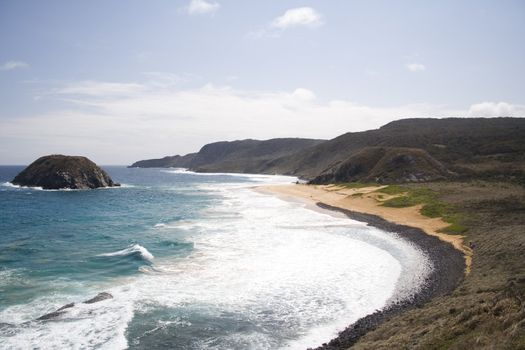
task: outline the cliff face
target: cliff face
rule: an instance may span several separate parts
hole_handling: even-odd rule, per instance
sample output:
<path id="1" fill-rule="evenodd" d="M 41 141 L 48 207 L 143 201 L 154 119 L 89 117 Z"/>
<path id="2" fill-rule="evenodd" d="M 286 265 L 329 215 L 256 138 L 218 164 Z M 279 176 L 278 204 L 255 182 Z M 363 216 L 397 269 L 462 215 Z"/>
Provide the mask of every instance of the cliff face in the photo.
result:
<path id="1" fill-rule="evenodd" d="M 349 178 L 353 181 L 387 183 L 425 182 L 429 181 L 442 180 L 455 174 L 447 170 L 445 166 L 431 156 L 425 151 L 420 149 L 389 147 L 367 147 L 362 149 L 338 165 L 332 167 L 311 180 L 312 184 L 319 184 L 341 182 L 348 182 Z"/>
<path id="2" fill-rule="evenodd" d="M 192 160 L 196 153 L 192 153 L 184 156 L 177 155 L 173 156 L 168 156 L 158 159 L 154 159 L 138 161 L 134 163 L 128 167 L 135 168 L 133 167 L 142 168 L 153 168 L 157 167 L 162 168 L 171 168 L 169 167 L 176 168 L 178 167 L 183 168 L 189 168 Z"/>
<path id="3" fill-rule="evenodd" d="M 213 143 L 203 146 L 195 156 L 191 163 L 190 169 L 199 172 L 225 172 L 283 174 L 287 172 L 280 169 L 273 169 L 273 161 L 283 157 L 292 156 L 301 150 L 316 146 L 326 141 L 323 140 L 293 138 L 282 138 L 262 141 L 258 140 L 246 140 L 227 142 L 219 142 Z"/>
<path id="4" fill-rule="evenodd" d="M 12 183 L 16 185 L 35 187 L 41 187 L 44 189 L 90 189 L 102 187 L 107 187 L 120 186 L 111 179 L 107 173 L 86 157 L 76 156 L 50 155 L 39 158 L 22 171 L 13 179 Z"/>
<path id="5" fill-rule="evenodd" d="M 328 141 L 301 139 L 274 139 L 265 141 L 249 140 L 213 143 L 204 146 L 198 153 L 190 155 L 191 159 L 184 165 L 176 165 L 200 172 L 233 172 L 295 175 L 316 183 L 366 181 L 375 181 L 387 183 L 406 182 L 418 182 L 452 178 L 480 178 L 488 180 L 507 180 L 525 183 L 525 118 L 466 118 L 424 119 L 402 119 L 389 123 L 379 129 L 345 134 Z"/>
<path id="6" fill-rule="evenodd" d="M 392 122 L 378 129 L 344 134 L 310 149 L 301 150 L 292 156 L 275 160 L 275 168 L 292 170 L 293 174 L 312 179 L 324 173 L 333 171 L 344 162 L 348 161 L 368 147 L 397 148 L 406 148 L 422 150 L 458 176 L 472 176 L 493 177 L 513 173 L 518 177 L 525 175 L 525 124 L 525 118 L 460 118 L 428 119 L 406 119 Z"/>
<path id="7" fill-rule="evenodd" d="M 201 172 L 228 172 L 251 173 L 262 173 L 271 172 L 271 164 L 273 160 L 283 157 L 292 155 L 301 150 L 321 144 L 323 140 L 306 139 L 296 138 L 284 138 L 280 139 L 272 139 L 263 141 L 250 139 L 227 142 L 228 141 L 217 142 L 208 144 L 202 147 L 198 153 L 194 153 L 183 156 L 170 156 L 159 159 L 144 160 L 133 163 L 130 167 L 182 167 Z"/>

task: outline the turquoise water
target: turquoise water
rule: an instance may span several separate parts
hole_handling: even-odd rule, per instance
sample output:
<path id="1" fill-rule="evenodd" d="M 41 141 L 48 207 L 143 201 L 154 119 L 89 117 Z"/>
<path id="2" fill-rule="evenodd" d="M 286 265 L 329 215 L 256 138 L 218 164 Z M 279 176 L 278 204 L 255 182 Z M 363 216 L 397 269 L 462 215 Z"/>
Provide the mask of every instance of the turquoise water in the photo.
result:
<path id="1" fill-rule="evenodd" d="M 0 167 L 0 345 L 1 349 L 50 348 L 165 349 L 270 349 L 281 348 L 300 349 L 326 342 L 348 324 L 406 293 L 415 291 L 429 268 L 422 253 L 394 235 L 385 233 L 339 216 L 313 210 L 304 204 L 286 201 L 254 191 L 253 186 L 270 183 L 292 183 L 294 178 L 273 176 L 213 174 L 203 175 L 178 170 L 105 168 L 124 187 L 83 191 L 46 191 L 12 186 L 8 183 L 22 167 Z M 43 322 L 34 319 L 71 302 L 77 303 L 75 307 L 54 320 Z M 90 305 L 79 303 L 103 291 L 110 292 L 115 298 Z"/>
<path id="2" fill-rule="evenodd" d="M 155 256 L 161 257 L 176 254 L 188 254 L 192 249 L 192 244 L 175 235 L 168 240 L 153 234 L 155 223 L 195 218 L 216 200 L 213 195 L 197 190 L 188 195 L 184 192 L 198 180 L 199 184 L 224 181 L 224 176 L 193 179 L 188 175 L 173 176 L 157 170 L 141 169 L 127 169 L 123 167 L 108 167 L 109 174 L 130 187 L 87 191 L 43 191 L 0 186 L 0 265 L 4 271 L 13 269 L 17 271 L 21 285 L 14 282 L 1 288 L 0 306 L 4 307 L 34 298 L 49 290 L 57 291 L 57 287 L 48 283 L 58 276 L 66 280 L 77 281 L 101 281 L 124 275 L 136 274 L 139 267 L 146 263 L 140 253 L 111 257 L 100 257 L 96 255 L 117 251 L 134 244 L 145 246 Z M 9 181 L 22 167 L 0 167 L 0 182 Z M 30 279 L 31 289 L 24 285 Z M 62 288 L 69 289 L 65 283 Z"/>

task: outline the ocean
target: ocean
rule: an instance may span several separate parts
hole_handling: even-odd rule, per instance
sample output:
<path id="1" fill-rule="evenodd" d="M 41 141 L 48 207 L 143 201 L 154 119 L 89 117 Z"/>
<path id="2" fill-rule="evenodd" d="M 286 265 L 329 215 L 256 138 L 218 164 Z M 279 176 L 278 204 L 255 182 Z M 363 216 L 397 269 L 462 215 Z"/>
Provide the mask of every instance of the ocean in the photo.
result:
<path id="1" fill-rule="evenodd" d="M 92 190 L 50 191 L 12 186 L 8 183 L 23 167 L 1 166 L 0 174 L 0 349 L 303 349 L 327 342 L 352 322 L 389 304 L 409 297 L 418 291 L 432 268 L 427 257 L 415 246 L 392 233 L 382 231 L 336 213 L 314 208 L 304 203 L 286 200 L 252 190 L 254 186 L 295 182 L 295 178 L 282 176 L 219 174 L 198 174 L 178 169 L 132 169 L 110 166 L 103 168 L 123 187 Z M 39 317 L 72 302 L 76 305 L 57 317 L 46 321 L 34 321 Z M 114 298 L 91 304 L 81 302 L 107 291 Z"/>

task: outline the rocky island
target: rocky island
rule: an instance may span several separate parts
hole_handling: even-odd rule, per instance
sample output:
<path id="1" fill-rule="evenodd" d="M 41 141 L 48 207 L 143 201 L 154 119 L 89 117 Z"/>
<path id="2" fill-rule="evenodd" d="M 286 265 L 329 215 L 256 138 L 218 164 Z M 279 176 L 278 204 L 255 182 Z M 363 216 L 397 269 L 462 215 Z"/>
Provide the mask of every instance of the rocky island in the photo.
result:
<path id="1" fill-rule="evenodd" d="M 103 187 L 111 187 L 120 186 L 120 184 L 114 182 L 106 172 L 86 157 L 78 156 L 54 155 L 50 155 L 41 157 L 32 163 L 15 177 L 11 184 L 32 187 L 41 187 L 44 189 L 91 189 Z"/>

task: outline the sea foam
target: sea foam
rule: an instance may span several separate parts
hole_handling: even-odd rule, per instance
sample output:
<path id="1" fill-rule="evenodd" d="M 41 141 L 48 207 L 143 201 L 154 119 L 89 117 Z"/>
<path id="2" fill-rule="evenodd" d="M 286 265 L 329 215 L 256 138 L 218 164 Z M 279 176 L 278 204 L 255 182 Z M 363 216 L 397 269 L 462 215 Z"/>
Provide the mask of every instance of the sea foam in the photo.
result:
<path id="1" fill-rule="evenodd" d="M 21 189 L 28 189 L 39 190 L 43 190 L 43 188 L 42 187 L 34 186 L 24 186 L 12 184 L 11 182 L 6 182 L 2 183 L 2 186 L 7 187 Z"/>
<path id="2" fill-rule="evenodd" d="M 256 182 L 277 183 L 291 183 L 299 180 L 298 178 L 293 176 L 277 175 L 254 174 L 246 173 L 237 173 L 205 172 L 194 172 L 184 168 L 174 168 L 171 170 L 161 170 L 166 173 L 180 174 L 184 174 L 196 176 L 223 176 L 235 178 L 245 178 Z"/>
<path id="3" fill-rule="evenodd" d="M 154 257 L 147 249 L 142 246 L 138 244 L 133 244 L 126 248 L 118 251 L 107 253 L 99 254 L 96 256 L 103 257 L 109 257 L 128 256 L 137 255 L 141 257 L 141 258 L 150 262 L 152 262 L 154 258 Z"/>
<path id="4" fill-rule="evenodd" d="M 192 242 L 187 255 L 164 256 L 155 259 L 155 265 L 143 267 L 144 273 L 115 279 L 102 285 L 90 285 L 90 295 L 103 289 L 116 297 L 108 302 L 82 306 L 54 322 L 36 323 L 17 329 L 17 333 L 5 338 L 5 348 L 32 347 L 43 344 L 50 348 L 120 348 L 135 347 L 148 348 L 148 342 L 169 342 L 174 348 L 299 349 L 316 346 L 328 341 L 352 322 L 385 306 L 390 302 L 409 297 L 412 290 L 417 289 L 430 269 L 426 257 L 414 246 L 397 237 L 346 218 L 308 209 L 304 204 L 286 201 L 252 191 L 253 182 L 192 184 L 215 199 L 204 208 L 194 207 L 199 212 L 172 223 L 152 222 L 148 234 L 155 238 L 158 246 L 177 246 L 179 242 Z M 10 307 L 0 312 L 0 321 L 28 321 L 74 300 L 86 300 L 84 294 L 74 299 L 68 296 L 40 298 L 26 304 Z M 136 256 L 151 262 L 155 257 L 144 246 L 133 244 L 121 250 L 97 255 L 101 257 Z"/>
<path id="5" fill-rule="evenodd" d="M 59 191 L 63 191 L 67 192 L 72 191 L 86 191 L 91 189 L 73 189 L 69 188 L 51 189 L 43 189 L 42 187 L 38 186 L 24 186 L 12 184 L 11 182 L 3 182 L 0 186 L 19 189 L 28 189 L 42 191 L 52 192 Z M 96 188 L 95 190 L 106 190 L 119 189 L 132 188 L 136 187 L 134 185 L 126 184 L 122 184 L 119 186 L 109 186 Z"/>

